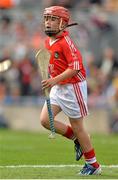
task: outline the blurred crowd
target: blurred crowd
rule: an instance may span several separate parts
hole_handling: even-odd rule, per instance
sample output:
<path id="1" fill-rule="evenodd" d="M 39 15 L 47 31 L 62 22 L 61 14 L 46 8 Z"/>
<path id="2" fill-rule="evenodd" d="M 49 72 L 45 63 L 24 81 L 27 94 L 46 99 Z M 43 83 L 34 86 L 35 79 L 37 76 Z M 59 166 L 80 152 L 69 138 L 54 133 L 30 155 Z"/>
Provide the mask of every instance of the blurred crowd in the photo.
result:
<path id="1" fill-rule="evenodd" d="M 42 46 L 45 39 L 45 35 L 43 31 L 43 8 L 53 5 L 61 5 L 69 8 L 72 17 L 71 22 L 78 22 L 80 26 L 73 27 L 69 29 L 71 36 L 82 53 L 87 74 L 88 88 L 88 101 L 89 107 L 107 108 L 109 113 L 109 122 L 112 132 L 118 132 L 118 53 L 117 49 L 118 45 L 118 0 L 40 0 L 3 0 L 0 4 L 0 60 L 11 59 L 12 65 L 10 69 L 4 73 L 0 73 L 0 118 L 2 121 L 4 127 L 4 118 L 2 114 L 2 105 L 4 102 L 8 104 L 19 103 L 23 98 L 26 104 L 26 98 L 30 98 L 30 104 L 34 99 L 36 100 L 43 97 L 41 86 L 41 78 L 39 74 L 35 58 L 35 54 Z M 8 3 L 8 1 L 17 2 L 15 6 L 7 8 L 3 6 L 5 1 Z M 41 98 L 38 102 L 41 103 Z"/>
<path id="2" fill-rule="evenodd" d="M 112 109 L 113 105 L 116 108 L 115 113 L 114 121 L 117 122 L 117 129 L 118 127 L 118 54 L 117 50 L 118 44 L 118 0 L 49 0 L 37 1 L 39 4 L 39 6 L 35 5 L 34 1 L 28 0 L 30 1 L 25 1 L 25 10 L 22 4 L 17 6 L 13 8 L 8 9 L 0 8 L 0 60 L 7 59 L 12 59 L 12 66 L 9 70 L 5 72 L 0 74 L 0 101 L 4 99 L 7 103 L 12 102 L 18 102 L 21 97 L 38 97 L 42 96 L 41 83 L 41 78 L 39 74 L 35 58 L 35 54 L 42 45 L 44 41 L 45 37 L 43 30 L 42 16 L 43 8 L 52 5 L 62 5 L 70 9 L 72 17 L 72 21 L 77 21 L 79 24 L 79 26 L 68 29 L 71 33 L 71 35 L 83 55 L 83 58 L 87 74 L 89 102 L 89 107 L 101 107 L 107 104 L 108 109 Z M 108 102 L 110 102 L 108 106 Z"/>

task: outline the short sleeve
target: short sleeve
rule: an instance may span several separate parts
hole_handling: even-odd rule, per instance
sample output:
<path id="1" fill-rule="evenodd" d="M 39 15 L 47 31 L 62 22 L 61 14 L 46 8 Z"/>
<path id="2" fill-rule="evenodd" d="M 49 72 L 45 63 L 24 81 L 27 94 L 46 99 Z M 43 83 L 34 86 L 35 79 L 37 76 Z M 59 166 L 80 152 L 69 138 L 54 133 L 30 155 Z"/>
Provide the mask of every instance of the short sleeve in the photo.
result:
<path id="1" fill-rule="evenodd" d="M 69 37 L 67 37 L 69 36 L 65 37 L 62 48 L 63 48 L 63 53 L 68 63 L 68 67 L 71 69 L 77 70 L 81 69 L 81 65 L 82 59 L 81 53 L 79 51 L 75 46 Z"/>

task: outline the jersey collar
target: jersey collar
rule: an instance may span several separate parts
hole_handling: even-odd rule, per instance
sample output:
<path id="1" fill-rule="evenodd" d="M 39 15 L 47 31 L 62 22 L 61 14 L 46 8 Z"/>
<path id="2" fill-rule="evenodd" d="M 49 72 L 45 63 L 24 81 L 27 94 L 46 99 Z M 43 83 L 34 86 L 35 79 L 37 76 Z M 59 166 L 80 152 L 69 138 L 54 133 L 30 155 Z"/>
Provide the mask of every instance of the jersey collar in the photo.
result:
<path id="1" fill-rule="evenodd" d="M 59 39 L 69 34 L 69 32 L 68 31 L 64 31 L 58 36 L 57 34 L 56 39 Z"/>

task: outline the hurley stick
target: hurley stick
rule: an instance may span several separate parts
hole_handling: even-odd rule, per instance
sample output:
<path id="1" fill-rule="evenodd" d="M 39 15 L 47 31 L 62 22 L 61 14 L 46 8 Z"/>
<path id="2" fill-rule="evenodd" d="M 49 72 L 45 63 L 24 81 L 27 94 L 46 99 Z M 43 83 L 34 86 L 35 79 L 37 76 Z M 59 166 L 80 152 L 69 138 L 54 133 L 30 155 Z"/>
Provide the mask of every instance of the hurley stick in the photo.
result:
<path id="1" fill-rule="evenodd" d="M 36 57 L 39 70 L 40 73 L 42 77 L 42 79 L 48 79 L 48 67 L 50 56 L 50 54 L 47 49 L 40 49 L 37 53 L 35 57 Z M 55 134 L 54 121 L 53 114 L 51 108 L 49 93 L 49 91 L 47 87 L 44 91 L 46 99 L 48 112 L 49 118 L 50 127 L 51 133 L 49 136 L 49 138 L 55 138 Z"/>

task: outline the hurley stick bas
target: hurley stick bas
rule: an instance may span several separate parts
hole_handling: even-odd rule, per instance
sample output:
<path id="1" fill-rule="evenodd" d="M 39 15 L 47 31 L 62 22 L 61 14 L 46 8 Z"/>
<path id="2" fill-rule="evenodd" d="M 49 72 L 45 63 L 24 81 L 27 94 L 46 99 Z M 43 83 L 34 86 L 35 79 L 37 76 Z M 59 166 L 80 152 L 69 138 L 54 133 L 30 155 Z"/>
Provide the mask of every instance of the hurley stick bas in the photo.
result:
<path id="1" fill-rule="evenodd" d="M 48 76 L 48 67 L 50 56 L 50 54 L 47 49 L 40 49 L 36 54 L 35 58 L 36 56 L 36 58 L 39 70 L 40 73 L 42 77 L 42 79 L 46 79 L 50 78 Z M 49 119 L 51 134 L 50 133 L 49 138 L 53 138 L 51 139 L 55 138 L 55 134 L 54 121 L 53 114 L 51 108 L 49 93 L 49 91 L 47 87 L 44 91 L 44 92 L 46 99 L 47 107 L 48 111 Z"/>

